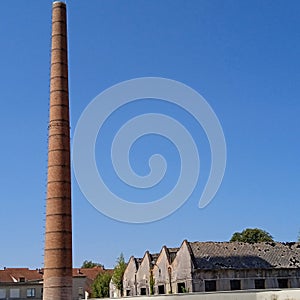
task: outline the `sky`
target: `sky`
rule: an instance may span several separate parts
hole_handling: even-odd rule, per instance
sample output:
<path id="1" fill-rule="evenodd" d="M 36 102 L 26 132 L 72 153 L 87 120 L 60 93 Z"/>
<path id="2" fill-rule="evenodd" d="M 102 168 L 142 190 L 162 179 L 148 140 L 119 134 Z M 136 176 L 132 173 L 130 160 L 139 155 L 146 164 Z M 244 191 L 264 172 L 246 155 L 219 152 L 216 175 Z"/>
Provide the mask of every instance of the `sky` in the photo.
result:
<path id="1" fill-rule="evenodd" d="M 72 143 L 77 123 L 85 108 L 100 92 L 122 81 L 142 77 L 162 77 L 182 82 L 201 94 L 211 106 L 220 121 L 225 136 L 227 151 L 226 171 L 221 185 L 214 199 L 203 209 L 198 208 L 199 199 L 209 173 L 210 151 L 204 132 L 192 124 L 192 133 L 201 149 L 199 183 L 189 199 L 172 214 L 158 221 L 142 224 L 131 224 L 112 219 L 95 209 L 82 193 L 73 172 L 72 176 L 73 234 L 73 254 L 74 266 L 79 267 L 85 259 L 103 263 L 108 268 L 113 267 L 121 251 L 127 260 L 131 255 L 142 257 L 145 251 L 159 252 L 163 245 L 176 248 L 185 239 L 192 241 L 228 241 L 234 232 L 256 227 L 266 230 L 278 241 L 296 241 L 300 228 L 299 216 L 300 206 L 300 134 L 300 88 L 299 84 L 300 72 L 300 1 L 181 0 L 122 0 L 71 0 L 67 2 L 68 13 L 70 96 Z M 1 232 L 0 267 L 22 267 L 39 268 L 43 266 L 43 258 L 47 161 L 47 129 L 48 123 L 51 17 L 52 1 L 2 1 L 0 13 L 0 34 L 2 43 L 0 59 L 1 105 L 0 131 L 1 137 L 0 158 L 1 162 L 0 175 L 0 224 Z M 164 185 L 153 194 L 160 195 L 174 183 L 180 169 L 177 150 L 168 140 L 150 135 L 148 141 L 137 142 L 131 153 L 131 162 L 135 170 L 144 175 L 148 173 L 147 157 L 158 151 L 165 155 L 170 169 Z M 108 183 L 130 198 L 131 194 L 114 182 L 108 159 L 101 156 L 110 135 L 109 130 L 116 130 L 113 119 L 107 126 L 103 141 L 98 135 L 96 150 L 97 163 Z M 140 107 L 128 107 L 116 113 L 115 121 L 142 112 L 147 106 L 147 98 Z M 127 201 L 152 201 L 152 196 L 138 196 Z M 179 120 L 188 118 L 173 110 L 173 116 Z"/>

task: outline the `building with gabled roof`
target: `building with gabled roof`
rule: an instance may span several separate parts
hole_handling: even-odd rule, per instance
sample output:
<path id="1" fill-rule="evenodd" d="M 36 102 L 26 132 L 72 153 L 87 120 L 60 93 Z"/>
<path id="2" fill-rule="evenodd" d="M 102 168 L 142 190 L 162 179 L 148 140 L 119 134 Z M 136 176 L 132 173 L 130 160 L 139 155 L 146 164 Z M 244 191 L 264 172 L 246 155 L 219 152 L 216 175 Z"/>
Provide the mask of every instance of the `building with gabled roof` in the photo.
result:
<path id="1" fill-rule="evenodd" d="M 293 288 L 300 288 L 300 243 L 290 243 L 266 242 L 253 244 L 236 242 L 189 242 L 185 239 L 179 248 L 170 248 L 163 246 L 159 254 L 151 255 L 147 250 L 141 262 L 137 265 L 135 257 L 131 257 L 128 266 L 129 269 L 133 263 L 135 267 L 125 272 L 124 281 L 124 295 L 130 296 L 141 295 L 158 294 L 197 292 L 210 292 L 219 291 L 242 290 L 280 289 Z M 131 277 L 131 285 L 126 286 L 126 282 L 130 282 Z M 126 292 L 127 286 L 130 291 Z"/>
<path id="2" fill-rule="evenodd" d="M 158 257 L 154 266 L 153 265 L 152 274 L 154 279 L 155 277 L 154 284 L 154 294 L 161 294 L 172 293 L 171 275 L 172 269 L 172 263 L 174 260 L 179 250 L 179 248 L 168 248 L 165 246 L 163 246 Z"/>
<path id="3" fill-rule="evenodd" d="M 27 268 L 5 268 L 0 271 L 0 299 L 17 299 L 21 300 L 26 299 L 42 299 L 43 295 L 43 269 L 31 270 Z M 91 294 L 91 285 L 98 275 L 105 272 L 113 273 L 113 270 L 107 270 L 101 267 L 96 267 L 92 268 L 73 268 L 73 274 L 72 279 L 73 281 L 72 300 L 85 299 L 85 296 Z"/>
<path id="4" fill-rule="evenodd" d="M 129 260 L 123 276 L 123 283 L 124 295 L 129 296 L 134 296 L 138 295 L 137 286 L 137 279 L 136 274 L 143 259 L 141 258 L 136 258 L 132 255 Z M 111 284 L 110 293 L 111 298 L 120 297 L 121 295 Z"/>
<path id="5" fill-rule="evenodd" d="M 136 273 L 136 279 L 137 295 L 149 295 L 153 294 L 152 290 L 151 281 L 151 272 L 154 266 L 159 255 L 159 253 L 156 253 L 152 254 L 148 251 L 146 251 L 140 263 Z"/>
<path id="6" fill-rule="evenodd" d="M 90 268 L 73 268 L 73 299 L 84 299 L 86 294 L 91 296 L 92 292 L 91 287 L 93 282 L 99 274 L 108 273 L 112 276 L 113 270 L 111 269 L 104 269 L 103 267 L 97 266 L 96 267 Z"/>
<path id="7" fill-rule="evenodd" d="M 110 295 L 112 298 L 124 296 L 130 296 L 151 295 L 152 293 L 151 278 L 152 274 L 152 270 L 157 260 L 159 253 L 152 254 L 147 250 L 142 258 L 136 258 L 131 256 L 129 260 L 123 276 L 123 296 L 120 293 L 111 282 L 110 287 Z"/>
<path id="8" fill-rule="evenodd" d="M 147 250 L 142 258 L 136 258 L 132 256 L 129 260 L 123 278 L 123 296 L 136 296 L 156 294 L 157 293 L 164 294 L 166 293 L 158 290 L 162 288 L 159 281 L 153 281 L 153 278 L 161 278 L 161 270 L 169 270 L 169 268 L 174 259 L 179 248 L 168 248 L 164 246 L 159 253 L 152 254 Z M 111 285 L 111 297 L 119 297 L 121 296 Z M 165 279 L 162 279 L 162 282 L 165 283 Z"/>
<path id="9" fill-rule="evenodd" d="M 0 270 L 0 299 L 42 299 L 43 286 L 43 274 L 40 269 L 32 270 L 25 268 L 4 268 L 4 270 Z"/>

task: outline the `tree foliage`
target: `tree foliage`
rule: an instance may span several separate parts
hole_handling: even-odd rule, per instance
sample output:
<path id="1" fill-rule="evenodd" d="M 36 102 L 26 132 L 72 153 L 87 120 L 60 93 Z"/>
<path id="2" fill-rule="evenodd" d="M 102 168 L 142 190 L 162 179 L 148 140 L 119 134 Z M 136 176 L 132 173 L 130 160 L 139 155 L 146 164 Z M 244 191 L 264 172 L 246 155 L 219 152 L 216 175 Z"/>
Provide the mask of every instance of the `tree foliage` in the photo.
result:
<path id="1" fill-rule="evenodd" d="M 109 296 L 109 286 L 112 276 L 109 272 L 104 272 L 98 274 L 92 285 L 92 296 L 96 298 L 108 298 Z"/>
<path id="2" fill-rule="evenodd" d="M 150 278 L 149 282 L 150 288 L 150 295 L 154 295 L 154 291 L 155 279 L 153 275 L 153 271 L 151 269 L 150 274 Z"/>
<path id="3" fill-rule="evenodd" d="M 234 241 L 241 242 L 249 243 L 268 242 L 274 242 L 273 237 L 267 232 L 261 229 L 256 228 L 252 229 L 251 228 L 247 228 L 241 232 L 235 232 L 232 236 L 230 242 L 236 242 Z"/>
<path id="4" fill-rule="evenodd" d="M 126 264 L 125 262 L 123 253 L 121 253 L 119 257 L 117 259 L 117 263 L 114 269 L 113 275 L 112 277 L 112 281 L 115 286 L 121 293 L 122 296 L 123 292 L 123 276 L 126 268 Z"/>
<path id="5" fill-rule="evenodd" d="M 85 260 L 82 265 L 81 268 L 89 268 L 100 267 L 104 268 L 104 266 L 102 264 L 91 261 Z"/>

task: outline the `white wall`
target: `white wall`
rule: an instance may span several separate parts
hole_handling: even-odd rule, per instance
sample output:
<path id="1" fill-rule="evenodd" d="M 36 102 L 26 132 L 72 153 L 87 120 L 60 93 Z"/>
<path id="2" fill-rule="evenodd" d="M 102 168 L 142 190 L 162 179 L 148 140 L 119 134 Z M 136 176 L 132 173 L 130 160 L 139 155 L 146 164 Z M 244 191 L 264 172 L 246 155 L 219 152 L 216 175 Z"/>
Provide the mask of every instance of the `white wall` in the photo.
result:
<path id="1" fill-rule="evenodd" d="M 254 292 L 247 291 L 231 292 L 202 293 L 185 294 L 175 295 L 154 296 L 146 297 L 138 297 L 139 300 L 149 300 L 155 298 L 155 300 L 224 300 L 284 300 L 300 300 L 300 289 L 287 289 L 285 290 L 281 290 Z M 138 299 L 135 297 L 126 297 L 127 300 L 134 299 Z"/>

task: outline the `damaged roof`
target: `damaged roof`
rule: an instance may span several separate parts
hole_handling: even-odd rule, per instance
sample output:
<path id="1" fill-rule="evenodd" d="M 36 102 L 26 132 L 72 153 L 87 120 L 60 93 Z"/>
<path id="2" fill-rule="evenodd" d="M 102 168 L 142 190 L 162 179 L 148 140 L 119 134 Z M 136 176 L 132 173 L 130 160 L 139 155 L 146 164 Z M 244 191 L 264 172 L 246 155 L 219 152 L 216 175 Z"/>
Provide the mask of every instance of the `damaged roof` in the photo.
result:
<path id="1" fill-rule="evenodd" d="M 195 267 L 197 269 L 259 269 L 282 268 L 300 268 L 300 243 L 290 243 L 268 242 L 257 243 L 253 244 L 237 242 L 189 242 Z"/>
<path id="2" fill-rule="evenodd" d="M 179 251 L 180 248 L 167 248 L 168 252 L 169 258 L 170 263 L 172 263 L 174 260 L 176 256 L 178 251 Z"/>

